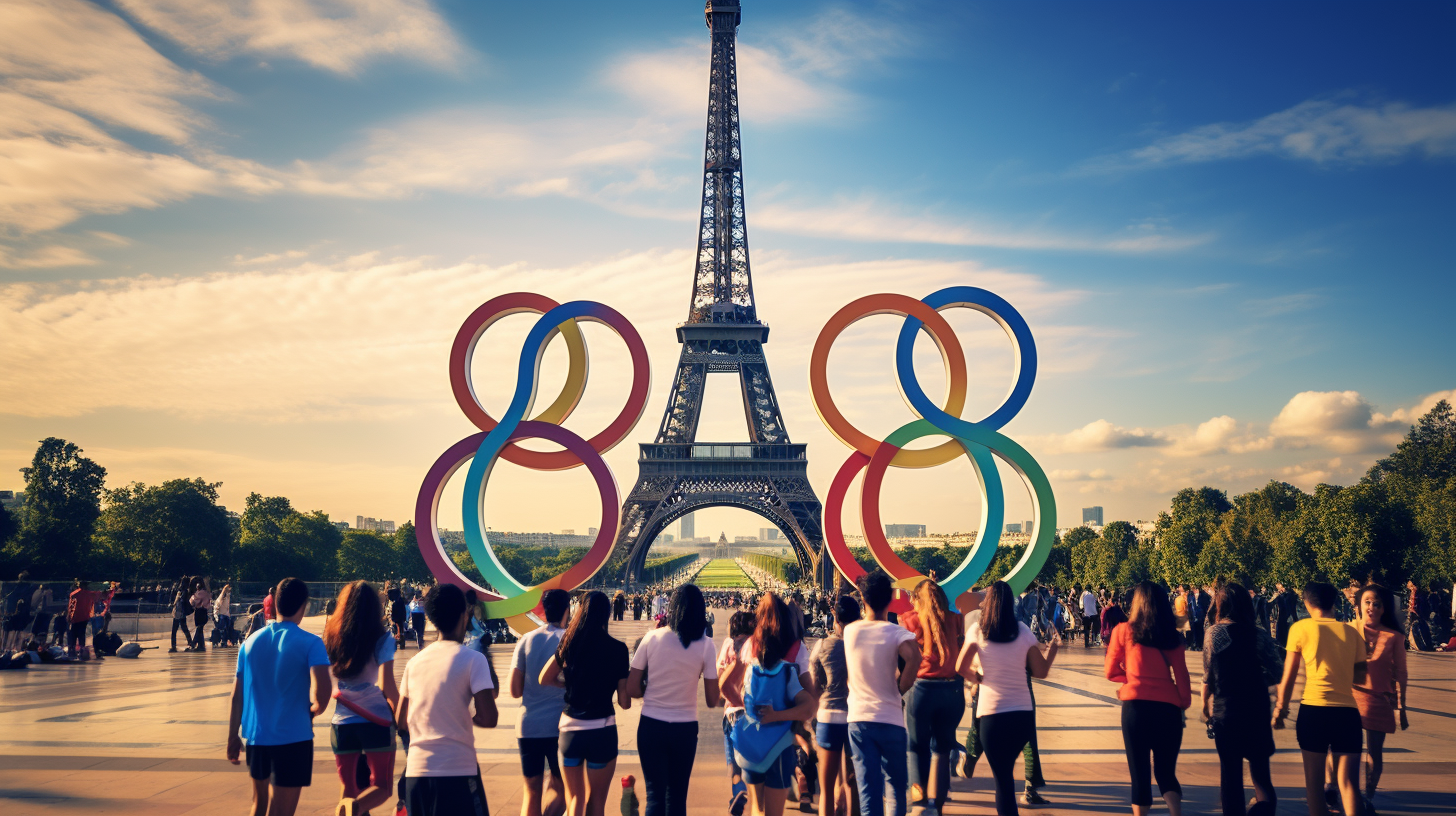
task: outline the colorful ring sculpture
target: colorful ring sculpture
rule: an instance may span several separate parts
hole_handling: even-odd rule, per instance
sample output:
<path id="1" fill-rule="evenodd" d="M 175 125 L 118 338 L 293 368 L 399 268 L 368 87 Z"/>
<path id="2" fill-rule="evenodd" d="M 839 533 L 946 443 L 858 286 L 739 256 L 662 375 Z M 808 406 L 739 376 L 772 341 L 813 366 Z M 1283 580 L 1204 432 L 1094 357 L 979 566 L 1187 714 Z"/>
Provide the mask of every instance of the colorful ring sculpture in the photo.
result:
<path id="1" fill-rule="evenodd" d="M 903 591 L 926 579 L 893 552 L 884 534 L 879 511 L 880 494 L 886 467 L 929 467 L 947 462 L 963 451 L 970 460 L 982 488 L 981 521 L 975 544 L 955 571 L 939 583 L 957 608 L 964 608 L 967 593 L 995 559 L 1004 515 L 1004 490 L 992 455 L 1008 463 L 1031 487 L 1034 511 L 1035 538 L 1005 579 L 1018 594 L 1031 583 L 1049 555 L 1055 532 L 1055 499 L 1042 468 L 1026 450 L 998 431 L 1025 405 L 1035 378 L 1037 356 L 1028 324 L 1007 301 L 988 291 L 973 287 L 952 287 L 938 291 L 921 301 L 894 294 L 871 295 L 852 301 L 830 318 L 817 339 L 810 359 L 810 398 L 829 431 L 854 450 L 836 474 L 825 502 L 826 548 L 835 566 L 852 582 L 865 573 L 846 545 L 842 522 L 843 502 L 854 477 L 868 467 L 861 489 L 861 522 L 870 554 Z M 901 393 L 919 419 L 906 424 L 879 443 L 853 427 L 837 409 L 829 395 L 826 372 L 829 351 L 838 335 L 852 323 L 874 314 L 894 314 L 906 317 L 896 345 L 896 371 Z M 1007 399 L 985 419 L 975 422 L 959 418 L 965 399 L 966 375 L 963 351 L 939 311 L 955 307 L 973 308 L 995 319 L 1011 340 L 1019 371 Z M 945 409 L 928 400 L 912 368 L 914 339 L 923 328 L 940 348 L 950 387 Z M 950 436 L 949 442 L 924 450 L 906 450 L 904 446 L 917 439 L 931 435 Z M 906 611 L 910 603 L 898 595 L 892 609 Z"/>
<path id="2" fill-rule="evenodd" d="M 542 295 L 515 293 L 491 299 L 468 317 L 457 334 L 451 353 L 451 387 L 463 411 L 482 431 L 456 443 L 437 459 L 426 475 L 418 495 L 415 516 L 416 538 L 425 562 L 437 579 L 475 590 L 484 601 L 488 617 L 505 618 L 518 633 L 537 626 L 527 615 L 538 608 L 541 593 L 551 588 L 574 589 L 587 581 L 607 561 L 618 529 L 620 498 L 616 483 L 602 455 L 627 437 L 645 409 L 650 383 L 650 365 L 644 343 L 633 326 L 617 311 L 593 301 L 576 301 L 559 305 Z M 584 464 L 595 480 L 601 497 L 602 514 L 597 536 L 584 558 L 564 573 L 529 588 L 515 580 L 499 561 L 485 534 L 482 516 L 485 492 L 492 468 L 498 457 L 535 470 L 564 470 Z M 585 387 L 588 368 L 587 350 L 578 325 L 580 321 L 602 323 L 617 333 L 627 345 L 633 366 L 633 378 L 626 405 L 608 427 L 588 441 L 559 425 L 577 405 Z M 474 348 L 485 329 L 504 316 L 524 312 L 541 314 L 522 346 L 513 401 L 498 422 L 489 416 L 475 397 L 469 370 Z M 464 490 L 463 511 L 466 545 L 480 575 L 495 591 L 490 591 L 461 573 L 449 558 L 439 537 L 436 519 L 440 496 L 450 476 L 470 459 Z M 560 396 L 534 420 L 526 420 L 536 394 L 540 363 L 547 345 L 559 332 L 566 340 L 569 356 L 568 379 Z M 560 445 L 566 450 L 550 452 L 530 451 L 514 443 L 525 438 L 541 438 Z"/>

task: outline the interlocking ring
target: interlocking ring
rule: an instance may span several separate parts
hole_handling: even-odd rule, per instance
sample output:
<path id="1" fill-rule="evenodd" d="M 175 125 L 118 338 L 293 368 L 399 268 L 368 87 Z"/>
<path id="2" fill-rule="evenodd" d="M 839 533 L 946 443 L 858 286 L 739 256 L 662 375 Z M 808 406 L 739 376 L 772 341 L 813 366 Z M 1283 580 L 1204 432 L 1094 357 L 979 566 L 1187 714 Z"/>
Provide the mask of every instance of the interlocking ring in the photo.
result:
<path id="1" fill-rule="evenodd" d="M 853 301 L 830 318 L 816 341 L 810 363 L 811 399 L 829 431 L 854 450 L 835 475 L 825 505 L 826 548 L 834 565 L 852 582 L 865 573 L 846 546 L 841 516 L 845 497 L 856 474 L 867 470 L 861 489 L 861 523 L 871 555 L 903 591 L 926 579 L 893 552 L 884 534 L 879 511 L 880 494 L 886 467 L 928 467 L 948 462 L 962 451 L 971 461 L 982 491 L 981 521 L 976 543 L 955 571 L 939 583 L 953 603 L 962 608 L 967 593 L 995 558 L 1004 518 L 1004 490 L 992 455 L 1008 463 L 1032 488 L 1035 538 L 1005 579 L 1018 594 L 1033 581 L 1049 554 L 1055 533 L 1055 499 L 1043 470 L 1025 449 L 998 431 L 1025 405 L 1035 379 L 1037 359 L 1034 341 L 1025 320 L 1008 302 L 989 291 L 973 287 L 949 287 L 918 301 L 896 294 L 871 295 Z M 897 379 L 903 397 L 919 419 L 906 424 L 879 443 L 853 427 L 833 405 L 827 386 L 827 357 L 834 340 L 848 325 L 874 314 L 894 314 L 906 317 L 895 347 Z M 955 307 L 973 308 L 995 319 L 1011 339 L 1018 373 L 1006 400 L 985 419 L 973 422 L 958 417 L 964 406 L 966 375 L 963 350 L 939 311 Z M 941 352 L 950 387 L 945 409 L 934 405 L 920 387 L 913 368 L 914 339 L 920 330 L 927 330 Z M 926 450 L 905 450 L 905 444 L 932 435 L 951 437 L 947 442 Z M 899 612 L 909 608 L 908 600 L 898 595 L 893 608 Z"/>
<path id="2" fill-rule="evenodd" d="M 631 323 L 617 311 L 593 301 L 576 301 L 559 305 L 546 297 L 529 293 L 514 293 L 492 299 L 473 312 L 458 331 L 451 353 L 451 387 L 463 411 L 482 431 L 456 443 L 437 459 L 426 475 L 417 498 L 415 521 L 417 542 L 428 567 L 439 580 L 474 589 L 485 601 L 486 613 L 492 618 L 505 618 L 518 633 L 536 627 L 526 614 L 537 610 L 541 594 L 550 588 L 575 589 L 593 576 L 609 557 L 619 525 L 620 498 L 616 483 L 602 455 L 625 439 L 642 415 L 650 386 L 650 365 L 644 343 Z M 500 563 L 484 531 L 483 506 L 488 478 L 498 457 L 535 470 L 560 470 L 585 465 L 594 478 L 601 498 L 602 514 L 597 536 L 583 559 L 565 572 L 531 587 L 518 582 Z M 578 324 L 583 321 L 600 323 L 612 329 L 627 345 L 634 369 L 627 404 L 607 428 L 588 440 L 559 425 L 576 406 L 584 390 L 587 374 L 587 352 Z M 523 312 L 542 314 L 523 343 L 513 400 L 498 422 L 489 416 L 475 396 L 469 370 L 474 347 L 486 329 L 503 316 Z M 466 544 L 479 575 L 496 591 L 490 591 L 461 573 L 447 555 L 437 529 L 438 503 L 446 482 L 469 459 L 464 491 L 463 512 Z M 525 418 L 533 406 L 544 349 L 557 334 L 564 336 L 570 356 L 566 386 L 556 400 L 533 421 Z M 515 445 L 516 440 L 540 438 L 563 446 L 563 451 L 537 452 Z"/>

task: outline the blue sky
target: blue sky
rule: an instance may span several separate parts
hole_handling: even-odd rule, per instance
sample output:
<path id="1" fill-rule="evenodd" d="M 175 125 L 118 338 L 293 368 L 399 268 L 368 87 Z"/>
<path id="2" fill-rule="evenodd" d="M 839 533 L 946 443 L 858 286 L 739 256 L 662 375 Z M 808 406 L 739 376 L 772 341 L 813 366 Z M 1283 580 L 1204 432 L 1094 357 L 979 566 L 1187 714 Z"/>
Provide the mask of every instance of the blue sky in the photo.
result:
<path id="1" fill-rule="evenodd" d="M 470 428 L 449 397 L 444 365 L 455 327 L 480 301 L 509 290 L 598 299 L 627 313 L 653 352 L 654 395 L 631 443 L 651 438 L 677 356 L 671 329 L 686 313 L 706 93 L 707 33 L 695 2 L 540 4 L 372 1 L 12 3 L 0 28 L 0 318 L 7 364 L 0 376 L 0 470 L 14 474 L 42 435 L 71 437 L 111 469 L 113 483 L 198 475 L 223 482 L 224 501 L 236 507 L 247 492 L 281 493 L 336 516 L 406 518 L 424 467 Z M 1051 473 L 1065 520 L 1098 503 L 1114 518 L 1151 518 L 1178 487 L 1203 483 L 1240 492 L 1271 480 L 1350 483 L 1438 396 L 1456 387 L 1456 352 L 1449 340 L 1456 205 L 1456 11 L 1448 4 L 746 3 L 739 42 L 748 220 L 760 314 L 775 327 L 769 355 L 791 435 L 810 444 L 811 474 L 822 493 L 846 451 L 820 426 L 807 397 L 805 365 L 817 329 L 844 301 L 879 290 L 921 295 L 953 283 L 993 288 L 1027 314 L 1043 364 L 1030 404 L 1007 428 Z M 881 436 L 911 418 L 891 385 L 892 318 L 875 318 L 847 334 L 830 367 L 848 414 Z M 505 471 L 487 500 L 498 529 L 584 528 L 595 513 L 584 476 Z M 885 519 L 927 523 L 934 532 L 972 528 L 971 471 L 960 463 L 890 477 Z M 989 412 L 1010 381 L 1007 341 L 983 319 L 954 315 L 972 364 L 972 411 Z M 594 385 L 570 427 L 587 432 L 617 410 L 624 359 L 609 335 L 591 333 Z M 489 407 L 504 406 L 524 317 L 491 332 L 476 373 Z M 729 386 L 715 382 L 704 431 L 736 439 L 743 433 Z M 761 522 L 727 511 L 700 524 L 746 535 Z M 608 456 L 624 492 L 635 474 L 633 445 Z M 918 359 L 928 389 L 940 382 L 930 344 Z M 560 380 L 553 351 L 544 392 Z"/>

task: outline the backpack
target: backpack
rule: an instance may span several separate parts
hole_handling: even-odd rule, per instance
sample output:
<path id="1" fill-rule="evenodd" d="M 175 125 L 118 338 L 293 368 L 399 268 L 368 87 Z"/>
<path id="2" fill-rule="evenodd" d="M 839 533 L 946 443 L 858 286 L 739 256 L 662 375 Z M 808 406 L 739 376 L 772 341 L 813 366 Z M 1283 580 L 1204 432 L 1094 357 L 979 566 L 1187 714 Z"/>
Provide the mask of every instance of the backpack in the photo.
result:
<path id="1" fill-rule="evenodd" d="M 132 659 L 138 658 L 142 651 L 141 644 L 134 642 L 122 644 L 115 652 L 117 657 Z"/>
<path id="2" fill-rule="evenodd" d="M 744 710 L 734 721 L 732 739 L 736 763 L 743 769 L 762 772 L 770 768 L 783 752 L 794 745 L 791 721 L 764 723 L 757 719 L 757 708 L 766 705 L 778 711 L 793 706 L 793 696 L 790 692 L 797 665 L 784 659 L 769 671 L 755 664 L 749 667 L 750 674 L 744 690 Z"/>

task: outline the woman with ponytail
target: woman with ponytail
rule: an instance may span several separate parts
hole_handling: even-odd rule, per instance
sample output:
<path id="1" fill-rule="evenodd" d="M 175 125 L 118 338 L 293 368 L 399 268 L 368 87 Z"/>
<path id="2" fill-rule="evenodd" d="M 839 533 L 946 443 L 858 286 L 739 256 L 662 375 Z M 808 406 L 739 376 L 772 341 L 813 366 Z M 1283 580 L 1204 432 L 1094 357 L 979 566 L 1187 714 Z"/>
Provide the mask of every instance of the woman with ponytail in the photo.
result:
<path id="1" fill-rule="evenodd" d="M 956 660 L 965 639 L 963 619 L 950 605 L 944 592 L 934 580 L 920 581 L 912 593 L 912 610 L 901 616 L 901 624 L 915 635 L 922 657 L 915 681 L 907 699 L 906 718 L 909 748 L 914 757 L 909 770 L 912 807 L 932 805 L 938 813 L 949 795 L 950 752 L 957 744 L 956 729 L 965 711 L 964 683 L 956 670 Z M 936 760 L 935 780 L 931 780 L 932 754 Z"/>

